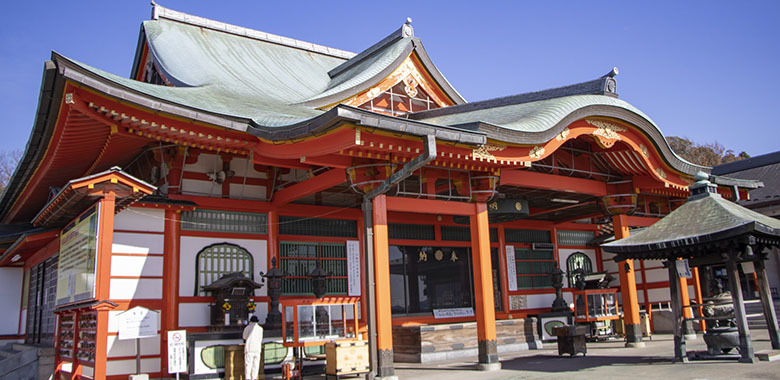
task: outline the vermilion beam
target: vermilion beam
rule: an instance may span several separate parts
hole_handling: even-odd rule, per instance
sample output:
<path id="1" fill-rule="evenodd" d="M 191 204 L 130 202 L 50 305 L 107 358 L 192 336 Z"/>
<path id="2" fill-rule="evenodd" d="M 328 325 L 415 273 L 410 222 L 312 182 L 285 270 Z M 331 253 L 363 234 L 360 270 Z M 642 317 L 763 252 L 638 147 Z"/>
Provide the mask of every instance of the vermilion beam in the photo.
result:
<path id="1" fill-rule="evenodd" d="M 279 207 L 298 199 L 322 191 L 346 181 L 346 172 L 342 169 L 333 169 L 323 174 L 321 174 L 303 182 L 298 183 L 275 193 L 273 203 L 274 207 Z"/>
<path id="2" fill-rule="evenodd" d="M 387 210 L 392 211 L 418 213 L 454 215 L 463 215 L 470 216 L 474 214 L 474 204 L 470 203 L 435 200 L 392 197 L 387 197 Z"/>
<path id="3" fill-rule="evenodd" d="M 523 170 L 502 170 L 500 180 L 501 185 L 507 185 L 546 190 L 563 191 L 572 192 L 597 196 L 603 196 L 607 195 L 607 188 L 605 182 L 540 173 Z"/>
<path id="4" fill-rule="evenodd" d="M 319 156 L 313 157 L 305 156 L 300 159 L 300 163 L 301 162 L 308 165 L 313 165 L 324 166 L 334 168 L 347 168 L 353 166 L 351 157 L 337 155 L 332 153 L 331 155 Z"/>

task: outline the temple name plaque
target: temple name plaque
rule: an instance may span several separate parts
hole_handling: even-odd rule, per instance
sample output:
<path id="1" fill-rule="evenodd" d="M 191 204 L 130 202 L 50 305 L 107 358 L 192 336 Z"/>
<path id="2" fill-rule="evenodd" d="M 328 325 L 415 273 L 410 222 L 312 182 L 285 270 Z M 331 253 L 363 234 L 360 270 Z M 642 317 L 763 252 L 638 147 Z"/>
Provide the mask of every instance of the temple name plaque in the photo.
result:
<path id="1" fill-rule="evenodd" d="M 451 308 L 447 309 L 433 309 L 435 319 L 466 317 L 470 317 L 474 316 L 474 312 L 473 308 Z"/>

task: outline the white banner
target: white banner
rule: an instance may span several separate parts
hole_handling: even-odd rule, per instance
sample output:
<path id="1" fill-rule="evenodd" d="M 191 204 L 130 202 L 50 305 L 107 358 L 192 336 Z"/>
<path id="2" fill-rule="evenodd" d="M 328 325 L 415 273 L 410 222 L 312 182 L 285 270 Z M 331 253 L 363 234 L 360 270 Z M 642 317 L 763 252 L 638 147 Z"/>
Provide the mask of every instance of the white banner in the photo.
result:
<path id="1" fill-rule="evenodd" d="M 514 247 L 510 245 L 506 245 L 506 260 L 508 283 L 509 291 L 517 291 L 517 278 L 516 271 L 515 252 Z"/>
<path id="2" fill-rule="evenodd" d="M 188 372 L 187 359 L 187 351 L 186 330 L 173 330 L 168 332 L 168 373 L 184 373 Z"/>
<path id="3" fill-rule="evenodd" d="M 346 242 L 347 260 L 348 288 L 348 296 L 361 296 L 361 276 L 360 253 L 360 242 L 355 240 Z"/>

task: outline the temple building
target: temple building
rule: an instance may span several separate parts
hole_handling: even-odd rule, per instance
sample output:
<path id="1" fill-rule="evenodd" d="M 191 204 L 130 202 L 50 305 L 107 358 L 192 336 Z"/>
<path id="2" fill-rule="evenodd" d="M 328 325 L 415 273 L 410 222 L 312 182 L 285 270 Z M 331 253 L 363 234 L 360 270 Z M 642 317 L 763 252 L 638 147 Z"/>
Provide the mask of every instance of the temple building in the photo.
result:
<path id="1" fill-rule="evenodd" d="M 365 51 L 355 53 L 214 21 L 153 5 L 152 18 L 142 24 L 130 77 L 121 77 L 56 53 L 45 63 L 37 114 L 23 158 L 0 201 L 0 291 L 3 338 L 55 348 L 55 371 L 64 378 L 123 379 L 139 369 L 153 377 L 168 376 L 167 331 L 186 330 L 195 354 L 221 342 L 214 312 L 224 325 L 249 318 L 236 312 L 228 318 L 231 305 L 208 287 L 228 275 L 251 285 L 247 309 L 262 321 L 304 304 L 356 305 L 356 312 L 341 312 L 342 331 L 370 341 L 372 366 L 378 377 L 393 377 L 395 361 L 430 361 L 476 354 L 482 369 L 497 368 L 500 353 L 537 347 L 543 339 L 539 316 L 549 312 L 556 297 L 551 275 L 558 267 L 564 272 L 563 299 L 573 306 L 576 272 L 605 272 L 616 279 L 605 290 L 623 315 L 628 346 L 641 344 L 640 312 L 649 315 L 670 301 L 667 269 L 626 261 L 617 263 L 597 245 L 608 237 L 626 238 L 632 228 L 649 226 L 685 202 L 695 173 L 709 170 L 675 156 L 653 119 L 617 96 L 616 68 L 594 79 L 564 87 L 468 103 L 437 68 L 408 21 Z M 118 324 L 121 314 L 138 306 L 158 312 L 158 333 L 140 342 L 120 339 Z M 724 199 L 744 199 L 757 182 L 711 176 Z M 325 277 L 325 296 L 316 298 L 312 277 L 318 268 Z M 191 364 L 191 376 L 218 372 L 214 363 Z M 689 300 L 701 295 L 696 275 L 681 292 Z M 284 274 L 279 282 L 269 272 Z M 457 337 L 439 335 L 458 330 Z"/>

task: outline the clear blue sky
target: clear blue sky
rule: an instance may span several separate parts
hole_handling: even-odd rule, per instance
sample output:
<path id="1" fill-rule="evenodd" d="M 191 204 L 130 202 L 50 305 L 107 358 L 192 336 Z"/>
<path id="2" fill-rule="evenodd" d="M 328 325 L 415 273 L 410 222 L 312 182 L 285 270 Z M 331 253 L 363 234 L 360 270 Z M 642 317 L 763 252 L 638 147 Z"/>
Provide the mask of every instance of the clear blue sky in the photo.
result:
<path id="1" fill-rule="evenodd" d="M 160 0 L 162 6 L 216 20 L 356 52 L 361 51 L 399 27 L 407 17 L 412 17 L 416 36 L 420 37 L 436 65 L 467 100 L 478 100 L 549 88 L 594 79 L 618 65 L 618 94 L 653 118 L 666 136 L 686 136 L 699 143 L 716 141 L 737 152 L 744 151 L 756 155 L 780 150 L 780 1 L 442 1 L 369 2 L 361 1 L 204 1 Z M 0 151 L 24 147 L 32 125 L 38 98 L 43 64 L 52 50 L 115 74 L 129 76 L 141 21 L 149 19 L 151 6 L 147 0 L 126 1 L 8 1 L 3 4 L 4 16 L 0 28 L 0 123 L 2 130 Z"/>

